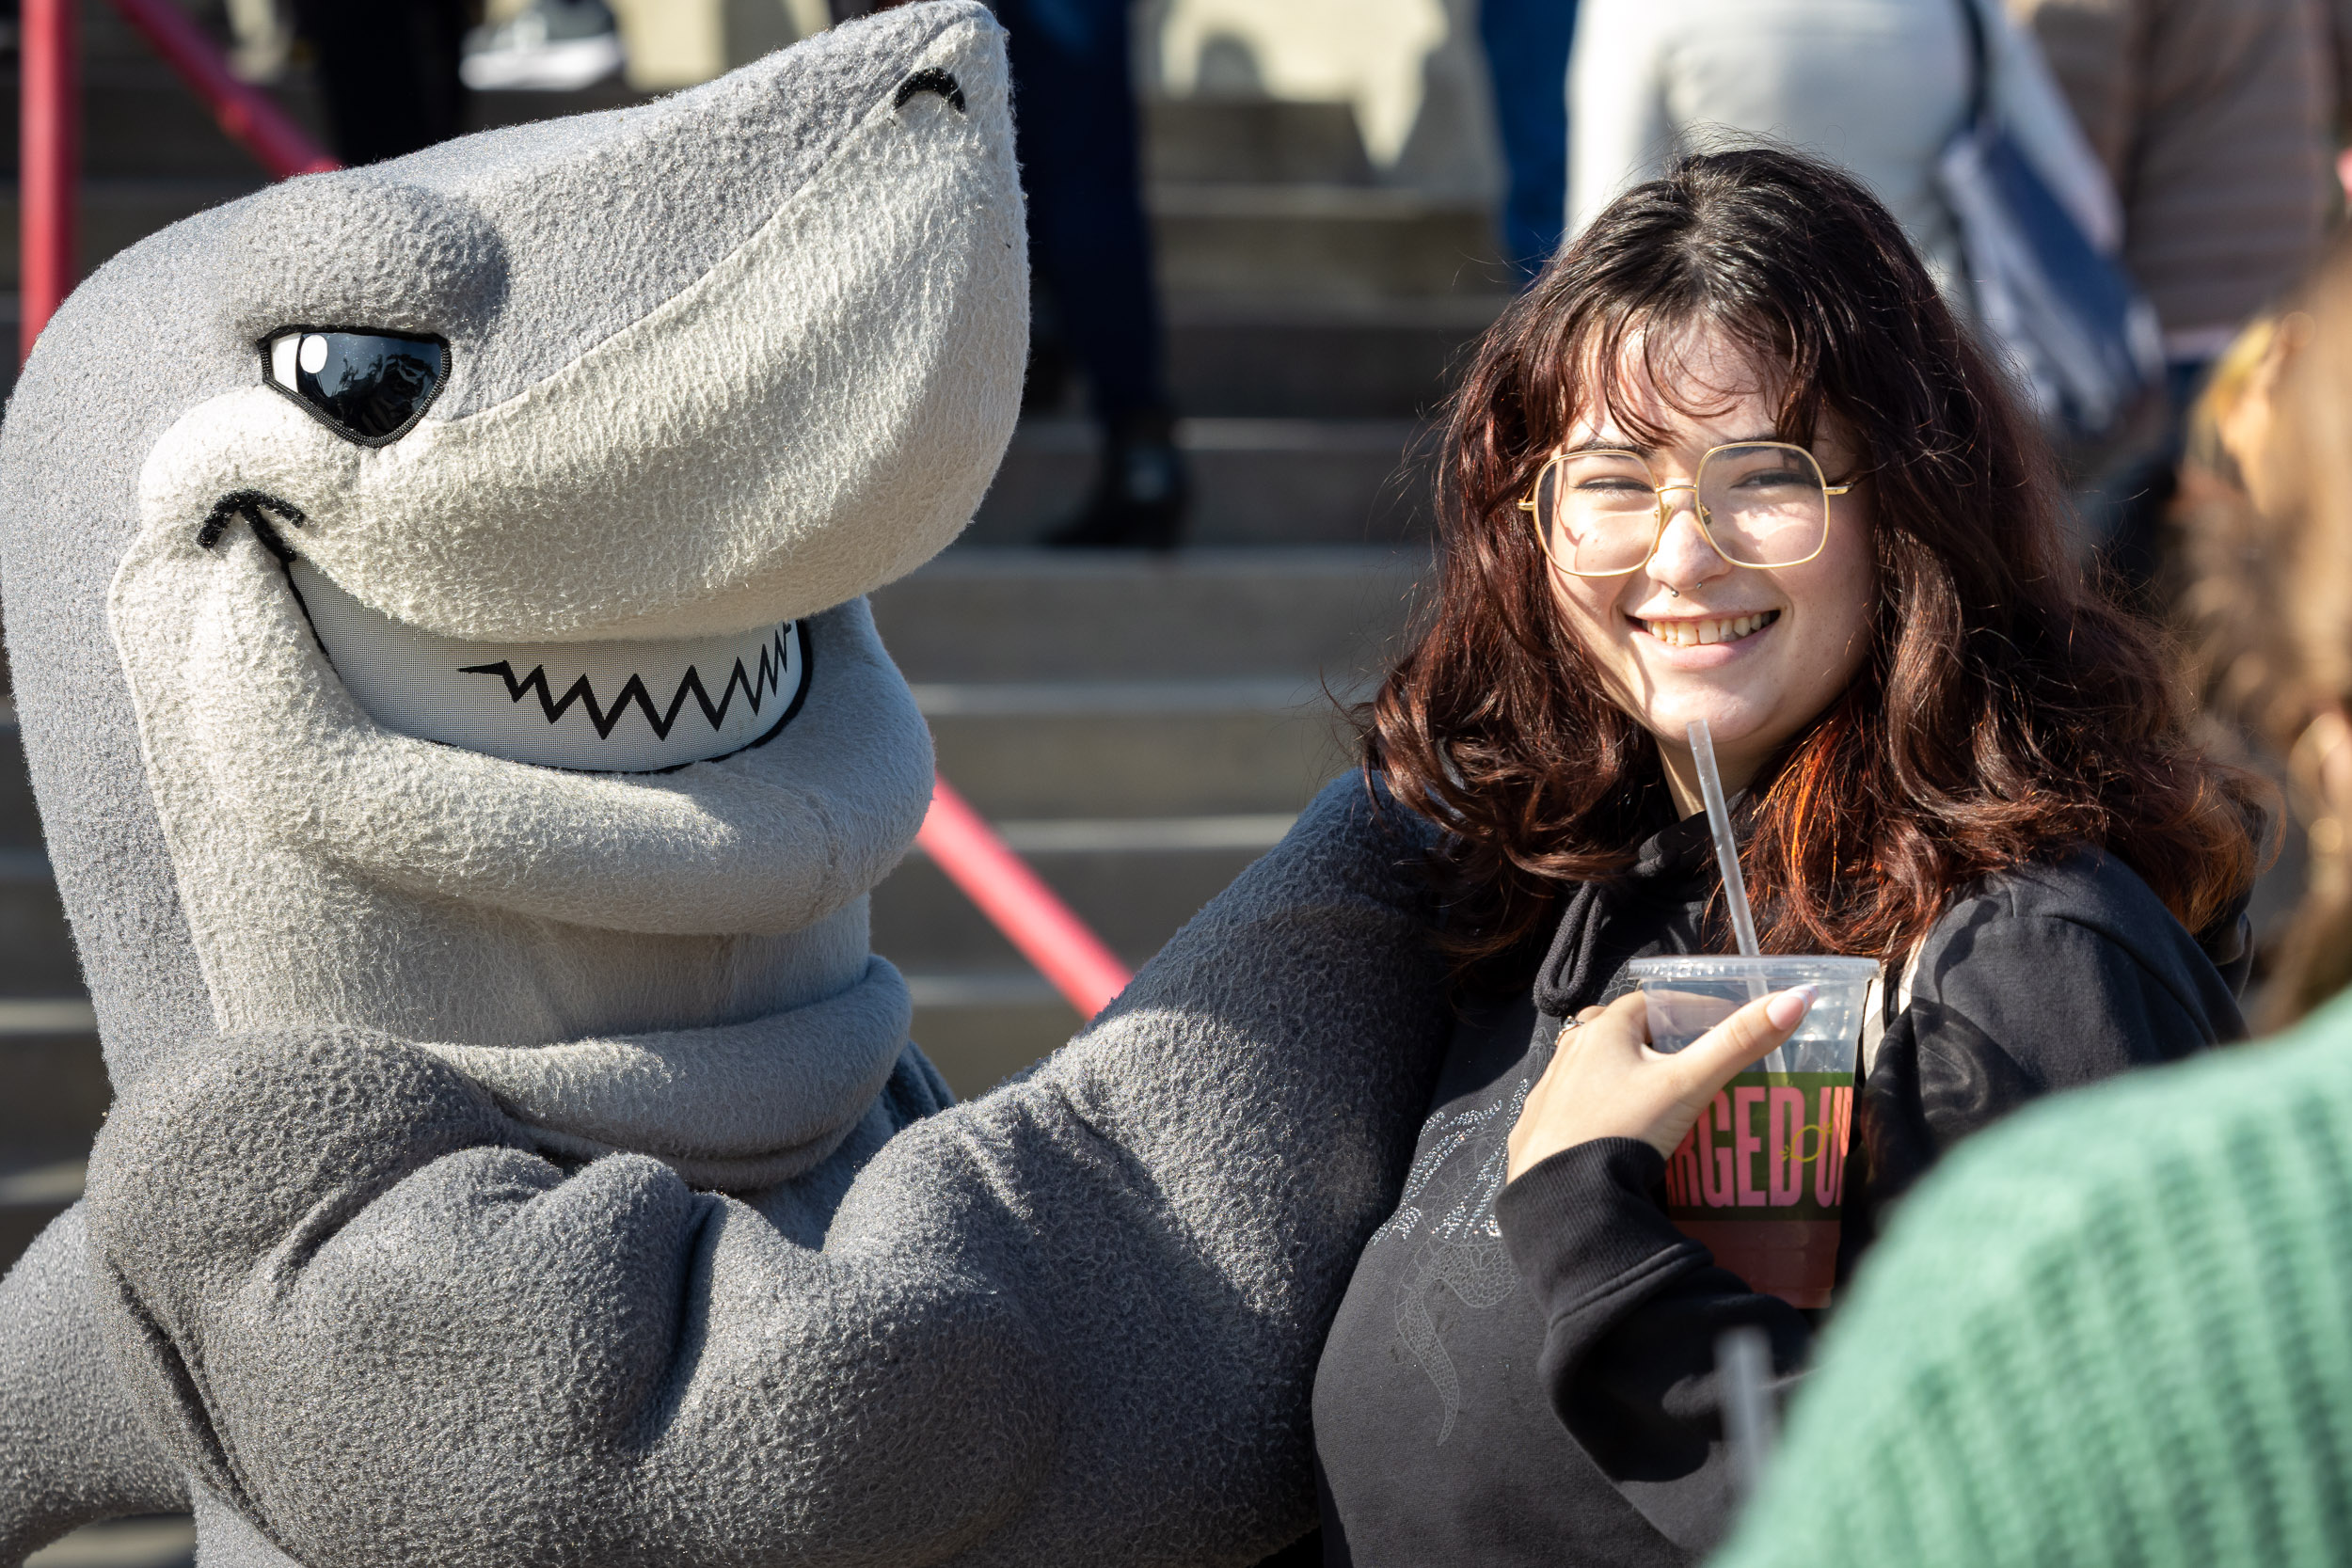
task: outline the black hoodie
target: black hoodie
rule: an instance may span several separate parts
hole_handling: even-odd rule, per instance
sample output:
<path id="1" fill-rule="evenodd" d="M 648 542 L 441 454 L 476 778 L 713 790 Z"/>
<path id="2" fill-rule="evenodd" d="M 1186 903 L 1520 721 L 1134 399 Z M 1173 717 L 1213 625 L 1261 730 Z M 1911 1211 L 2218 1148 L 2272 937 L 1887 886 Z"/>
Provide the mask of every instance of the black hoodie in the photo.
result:
<path id="1" fill-rule="evenodd" d="M 1560 1152 L 1505 1185 L 1506 1138 L 1567 1017 L 1632 989 L 1626 962 L 1651 955 L 1722 950 L 1702 914 L 1720 888 L 1703 816 L 1657 832 L 1626 878 L 1574 889 L 1530 990 L 1464 1006 L 1399 1209 L 1367 1246 L 1326 1344 L 1313 1396 L 1325 1562 L 1379 1568 L 1443 1562 L 1645 1565 L 1692 1562 L 1723 1535 L 1732 1509 L 1715 1386 L 1714 1344 L 1728 1326 L 1754 1323 L 1769 1335 L 1781 1385 L 1800 1374 L 1818 1317 L 1753 1291 L 1670 1223 L 1660 1201 L 1665 1161 L 1643 1141 L 1609 1138 Z M 2183 1055 L 2245 1033 L 2235 999 L 2251 956 L 2242 915 L 2233 912 L 2201 947 L 2133 872 L 2108 856 L 2088 852 L 1986 879 L 1955 902 L 1921 947 L 1910 1005 L 1891 1019 L 1865 1079 L 1848 1190 L 1841 1278 L 1876 1231 L 1884 1209 L 1950 1145 L 2035 1096 Z"/>

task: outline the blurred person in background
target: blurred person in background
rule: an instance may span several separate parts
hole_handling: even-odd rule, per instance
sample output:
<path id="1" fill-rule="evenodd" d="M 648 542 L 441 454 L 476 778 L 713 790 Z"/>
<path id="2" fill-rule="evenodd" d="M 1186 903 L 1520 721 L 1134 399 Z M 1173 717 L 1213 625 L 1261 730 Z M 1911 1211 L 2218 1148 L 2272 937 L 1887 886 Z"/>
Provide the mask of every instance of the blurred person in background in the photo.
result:
<path id="1" fill-rule="evenodd" d="M 1100 439 L 1096 475 L 1080 511 L 1043 538 L 1053 546 L 1171 549 L 1181 541 L 1189 499 L 1189 474 L 1174 438 L 1175 417 L 1166 380 L 1165 340 L 1141 188 L 1139 117 L 1134 83 L 1130 0 L 990 0 L 1007 32 L 1035 295 L 1025 412 L 1058 404 L 1072 363 L 1083 373 Z M 836 20 L 892 8 L 905 0 L 830 0 Z"/>
<path id="2" fill-rule="evenodd" d="M 2052 1102 L 1975 1145 L 1912 1197 L 1829 1339 L 1766 1486 L 1718 1568 L 2070 1564 L 2247 1568 L 2352 1562 L 2352 254 L 2339 250 L 2296 310 L 2261 323 L 2217 373 L 2210 470 L 2234 481 L 2239 505 L 2215 490 L 2192 516 L 2186 556 L 2205 572 L 2187 602 L 2202 624 L 2213 689 L 2291 759 L 2289 800 L 2303 820 L 2315 864 L 2295 929 L 2269 980 L 2268 1016 L 2296 1025 L 2273 1040 Z"/>
<path id="3" fill-rule="evenodd" d="M 1506 178 L 1502 224 L 1505 258 L 1522 289 L 1533 281 L 1558 245 L 1563 231 L 1567 178 L 1568 113 L 1563 91 L 1577 13 L 1577 0 L 1480 0 L 1477 30 L 1486 59 Z"/>
<path id="4" fill-rule="evenodd" d="M 1975 319 L 1959 229 L 1936 184 L 1939 157 L 1965 119 L 1972 98 L 1972 48 L 1963 6 L 1974 5 L 1987 39 L 1990 109 L 2092 243 L 2109 248 L 2118 230 L 2113 193 L 2031 40 L 1991 0 L 1581 0 L 1569 74 L 1568 234 L 1572 237 L 1628 185 L 1658 176 L 1678 153 L 1724 140 L 1768 138 L 1831 160 L 1855 175 L 1902 225 L 1949 303 L 1967 320 Z"/>
<path id="5" fill-rule="evenodd" d="M 395 158 L 457 135 L 461 133 L 466 89 L 459 73 L 463 44 L 476 15 L 467 0 L 295 0 L 297 33 L 311 45 L 331 149 L 338 159 L 352 166 Z"/>
<path id="6" fill-rule="evenodd" d="M 1132 76 L 1130 0 L 993 0 L 1008 33 L 1032 263 L 1043 328 L 1031 374 L 1051 381 L 1057 357 L 1064 352 L 1085 374 L 1091 413 L 1102 436 L 1096 478 L 1080 512 L 1047 535 L 1045 544 L 1066 546 L 1171 548 L 1180 541 L 1188 495 L 1186 467 L 1174 441 L 1174 415 L 1166 383 L 1163 331 L 1140 187 L 1138 116 Z M 1052 388 L 1041 386 L 1029 402 L 1050 401 Z"/>
<path id="7" fill-rule="evenodd" d="M 2164 331 L 2169 416 L 2156 444 L 2092 481 L 2082 499 L 2090 543 L 2127 591 L 2146 590 L 2158 577 L 2163 518 L 2174 489 L 2182 420 L 2203 375 L 2241 325 L 2309 269 L 2336 200 L 2330 167 L 2342 58 L 2321 0 L 2008 0 L 2011 14 L 2029 28 L 2120 199 L 2123 223 L 2122 261 L 2155 309 Z"/>

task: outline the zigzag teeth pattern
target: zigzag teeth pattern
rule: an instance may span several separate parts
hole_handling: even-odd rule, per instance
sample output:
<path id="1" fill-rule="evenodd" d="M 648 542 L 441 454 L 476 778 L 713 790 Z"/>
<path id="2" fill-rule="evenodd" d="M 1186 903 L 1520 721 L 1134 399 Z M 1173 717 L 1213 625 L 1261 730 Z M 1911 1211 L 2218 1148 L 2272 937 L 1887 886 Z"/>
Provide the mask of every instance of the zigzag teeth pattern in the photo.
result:
<path id="1" fill-rule="evenodd" d="M 797 623 L 787 623 L 777 628 L 758 656 L 755 672 L 748 672 L 739 657 L 714 705 L 695 666 L 690 666 L 665 708 L 659 711 L 641 676 L 632 673 L 609 708 L 599 704 L 587 675 L 582 674 L 559 697 L 554 696 L 543 665 L 536 665 L 526 676 L 516 677 L 509 660 L 460 668 L 459 673 L 485 673 L 501 678 L 511 701 L 519 704 L 526 695 L 535 695 L 548 724 L 556 724 L 577 704 L 584 710 L 600 739 L 607 738 L 632 705 L 642 711 L 658 738 L 667 740 L 691 695 L 715 733 L 721 729 L 739 689 L 755 716 L 770 696 L 790 699 L 784 683 L 788 661 L 787 637 L 794 633 Z"/>

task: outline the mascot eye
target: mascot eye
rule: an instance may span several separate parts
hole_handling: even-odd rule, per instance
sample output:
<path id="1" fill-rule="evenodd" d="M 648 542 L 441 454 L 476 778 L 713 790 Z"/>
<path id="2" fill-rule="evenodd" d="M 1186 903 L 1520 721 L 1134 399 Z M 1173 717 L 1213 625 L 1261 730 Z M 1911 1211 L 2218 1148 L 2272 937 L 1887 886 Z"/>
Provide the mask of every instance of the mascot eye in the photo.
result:
<path id="1" fill-rule="evenodd" d="M 294 330 L 274 335 L 263 347 L 267 380 L 344 437 L 369 447 L 386 444 L 406 432 L 422 415 L 446 379 L 447 347 L 437 339 L 362 331 Z"/>

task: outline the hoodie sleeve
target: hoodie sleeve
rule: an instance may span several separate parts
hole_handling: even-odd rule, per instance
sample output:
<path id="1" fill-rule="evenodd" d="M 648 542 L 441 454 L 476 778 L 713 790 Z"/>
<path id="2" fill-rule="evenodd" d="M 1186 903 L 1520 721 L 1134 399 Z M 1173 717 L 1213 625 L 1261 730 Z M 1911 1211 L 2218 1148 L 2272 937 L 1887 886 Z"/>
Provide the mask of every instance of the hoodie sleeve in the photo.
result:
<path id="1" fill-rule="evenodd" d="M 1952 1145 L 2044 1093 L 2082 1086 L 2135 1068 L 2174 1060 L 2247 1033 L 2230 978 L 2130 870 L 2109 858 L 2089 854 L 2003 877 L 1945 916 L 1921 952 L 1911 1004 L 1894 1022 L 1867 1073 L 1856 1117 L 1867 1172 L 1861 1218 L 1874 1234 L 1883 1206 L 1899 1196 Z M 2243 948 L 2235 919 L 2220 937 Z M 2242 975 L 2245 952 L 2224 954 Z"/>
<path id="2" fill-rule="evenodd" d="M 91 1278 L 85 1208 L 77 1203 L 47 1227 L 0 1284 L 0 1564 L 18 1564 L 27 1554 L 85 1524 L 135 1513 L 183 1510 L 190 1506 L 183 1479 L 172 1459 L 142 1425 L 101 1340 Z"/>
<path id="3" fill-rule="evenodd" d="M 1670 1542 L 1695 1555 L 1717 1544 L 1732 1513 L 1732 1476 L 1722 1427 L 1716 1344 L 1732 1328 L 1759 1328 L 1771 1347 L 1771 1390 L 1781 1395 L 1792 1388 L 1811 1350 L 1808 1316 L 1715 1264 L 1707 1248 L 1676 1229 L 1659 1199 L 1666 1164 L 1655 1149 L 1639 1140 L 1611 1137 L 1565 1149 L 1524 1172 L 1502 1191 L 1496 1214 L 1515 1264 L 1545 1317 L 1547 1334 L 1534 1369 L 1559 1419 L 1624 1497 Z"/>
<path id="4" fill-rule="evenodd" d="M 1307 1399 L 1319 1343 L 1362 1243 L 1394 1192 L 1442 1050 L 1448 1016 L 1417 820 L 1373 807 L 1359 777 L 1331 786 L 1280 847 L 1204 910 L 1080 1038 L 1025 1080 L 900 1132 L 858 1176 L 819 1250 L 794 1246 L 738 1201 L 692 1190 L 654 1161 L 620 1154 L 570 1169 L 523 1150 L 490 1099 L 442 1063 L 394 1040 L 342 1031 L 253 1039 L 136 1084 L 109 1121 L 92 1166 L 92 1212 L 117 1359 L 131 1367 L 141 1406 L 200 1481 L 297 1560 L 362 1565 L 574 1563 L 1254 1561 L 1312 1522 Z"/>

